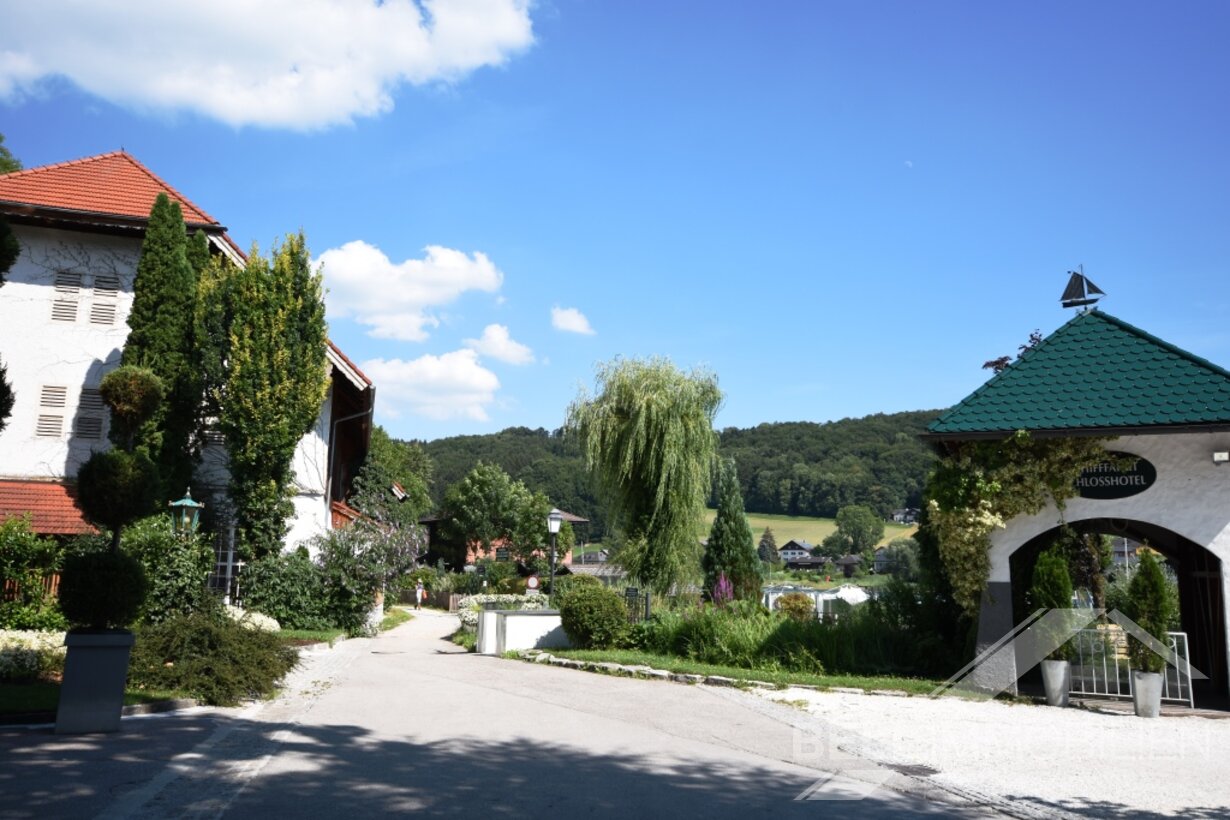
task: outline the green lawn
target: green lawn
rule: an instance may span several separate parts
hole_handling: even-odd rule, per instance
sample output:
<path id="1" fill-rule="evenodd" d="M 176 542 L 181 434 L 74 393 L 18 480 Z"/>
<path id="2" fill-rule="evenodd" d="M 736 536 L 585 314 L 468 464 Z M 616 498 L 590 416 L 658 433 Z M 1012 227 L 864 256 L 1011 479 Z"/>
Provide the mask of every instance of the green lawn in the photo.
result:
<path id="1" fill-rule="evenodd" d="M 339 629 L 307 630 L 283 629 L 276 634 L 285 642 L 297 645 L 302 645 L 308 643 L 332 643 L 337 640 L 345 637 L 345 630 Z"/>
<path id="2" fill-rule="evenodd" d="M 747 519 L 756 541 L 758 542 L 766 527 L 772 528 L 776 544 L 780 548 L 790 540 L 805 540 L 814 546 L 819 546 L 823 539 L 836 530 L 836 523 L 834 519 L 754 513 L 748 513 Z M 885 536 L 880 544 L 885 544 L 895 538 L 912 534 L 916 529 L 916 525 L 903 525 L 885 522 Z M 707 537 L 716 513 L 716 510 L 707 510 L 701 530 L 701 537 Z"/>
<path id="3" fill-rule="evenodd" d="M 599 662 L 610 662 L 628 665 L 641 665 L 683 674 L 716 675 L 742 680 L 757 680 L 780 685 L 801 684 L 830 688 L 835 687 L 854 687 L 866 689 L 897 690 L 919 695 L 929 694 L 940 682 L 931 680 L 885 676 L 819 675 L 780 671 L 753 670 L 701 663 L 677 657 L 657 655 L 636 650 L 551 650 L 551 654 L 572 659 Z"/>

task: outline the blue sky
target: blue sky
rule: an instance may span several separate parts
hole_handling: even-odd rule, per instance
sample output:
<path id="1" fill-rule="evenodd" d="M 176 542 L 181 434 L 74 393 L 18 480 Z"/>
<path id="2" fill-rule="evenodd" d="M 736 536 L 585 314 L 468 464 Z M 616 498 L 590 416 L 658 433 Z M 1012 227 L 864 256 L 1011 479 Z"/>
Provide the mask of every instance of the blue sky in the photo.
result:
<path id="1" fill-rule="evenodd" d="M 555 428 L 599 361 L 652 354 L 715 371 L 726 396 L 718 427 L 950 406 L 984 381 L 983 361 L 1014 351 L 1035 327 L 1047 334 L 1069 318 L 1057 299 L 1077 264 L 1107 293 L 1102 309 L 1224 366 L 1230 365 L 1230 7 L 1223 3 L 635 2 L 480 0 L 372 4 L 358 0 L 272 0 L 257 9 L 237 0 L 209 4 L 44 2 L 9 7 L 0 40 L 0 133 L 27 168 L 124 148 L 223 223 L 243 248 L 302 228 L 325 269 L 332 338 L 378 382 L 378 419 L 395 437 L 427 439 L 520 426 Z"/>

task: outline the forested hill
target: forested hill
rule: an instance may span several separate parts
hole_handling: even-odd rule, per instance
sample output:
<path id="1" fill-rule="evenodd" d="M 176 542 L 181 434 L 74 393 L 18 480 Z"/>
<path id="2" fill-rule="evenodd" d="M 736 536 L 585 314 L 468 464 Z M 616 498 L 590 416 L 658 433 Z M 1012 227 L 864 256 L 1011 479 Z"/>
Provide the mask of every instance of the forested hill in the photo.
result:
<path id="1" fill-rule="evenodd" d="M 799 422 L 764 424 L 748 429 L 728 428 L 720 432 L 722 455 L 735 458 L 748 512 L 833 517 L 841 506 L 865 503 L 885 515 L 895 508 L 920 506 L 922 487 L 935 458 L 918 437 L 941 411 L 912 411 L 825 423 Z M 451 437 L 421 444 L 435 463 L 432 496 L 438 504 L 446 488 L 459 480 L 480 461 L 497 464 L 532 489 L 544 492 L 557 506 L 592 520 L 591 537 L 598 538 L 605 529 L 604 517 L 584 469 L 579 447 L 556 431 L 518 427 L 487 435 Z"/>
<path id="2" fill-rule="evenodd" d="M 808 422 L 770 423 L 747 429 L 727 428 L 721 432 L 721 454 L 736 459 L 746 510 L 754 512 L 833 517 L 841 506 L 864 503 L 885 515 L 895 508 L 920 506 L 923 486 L 935 460 L 931 449 L 918 438 L 942 411 L 928 410 L 875 415 L 820 424 Z"/>

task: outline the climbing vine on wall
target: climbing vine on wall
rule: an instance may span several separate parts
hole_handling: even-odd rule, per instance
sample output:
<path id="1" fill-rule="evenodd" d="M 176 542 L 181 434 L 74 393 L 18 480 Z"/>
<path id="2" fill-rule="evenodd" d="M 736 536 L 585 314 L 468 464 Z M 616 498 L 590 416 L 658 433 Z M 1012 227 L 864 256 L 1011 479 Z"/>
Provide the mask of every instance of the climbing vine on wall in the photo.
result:
<path id="1" fill-rule="evenodd" d="M 1019 515 L 1036 514 L 1053 502 L 1062 515 L 1066 500 L 1076 494 L 1075 483 L 1082 471 L 1107 460 L 1106 437 L 1034 439 L 1023 429 L 1001 440 L 961 442 L 951 445 L 929 480 L 927 494 L 931 525 L 938 538 L 940 554 L 956 600 L 969 615 L 976 616 L 989 577 L 991 533 Z"/>

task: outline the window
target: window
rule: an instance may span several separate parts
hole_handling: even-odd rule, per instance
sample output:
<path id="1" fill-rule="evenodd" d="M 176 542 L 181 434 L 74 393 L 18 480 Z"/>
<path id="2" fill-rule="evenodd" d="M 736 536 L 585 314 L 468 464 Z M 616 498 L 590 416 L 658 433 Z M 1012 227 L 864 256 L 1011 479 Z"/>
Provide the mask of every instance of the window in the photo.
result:
<path id="1" fill-rule="evenodd" d="M 88 439 L 97 440 L 102 438 L 103 418 L 94 416 L 81 416 L 77 419 L 75 431 L 76 436 L 82 439 Z"/>
<path id="2" fill-rule="evenodd" d="M 39 415 L 36 424 L 36 436 L 41 437 L 51 437 L 58 438 L 62 435 L 63 425 L 63 415 Z"/>
<path id="3" fill-rule="evenodd" d="M 106 298 L 113 299 L 117 297 L 120 285 L 119 277 L 114 275 L 97 275 L 94 280 L 94 296 L 97 298 Z"/>
<path id="4" fill-rule="evenodd" d="M 62 271 L 56 273 L 54 285 L 55 291 L 60 294 L 75 295 L 79 294 L 82 284 L 82 274 Z"/>
<path id="5" fill-rule="evenodd" d="M 103 429 L 106 417 L 106 409 L 98 388 L 84 387 L 81 393 L 78 405 L 78 413 L 74 428 L 74 433 L 78 438 L 88 440 L 100 440 L 103 436 Z"/>
<path id="6" fill-rule="evenodd" d="M 66 405 L 67 391 L 67 387 L 63 386 L 58 386 L 44 385 L 41 390 L 40 397 L 40 407 L 45 408 L 64 408 Z"/>
<path id="7" fill-rule="evenodd" d="M 53 302 L 51 315 L 53 321 L 68 322 L 75 322 L 77 315 L 77 301 L 58 299 Z"/>
<path id="8" fill-rule="evenodd" d="M 90 324 L 111 325 L 115 323 L 116 311 L 116 305 L 112 303 L 96 303 L 91 306 L 90 315 Z"/>

